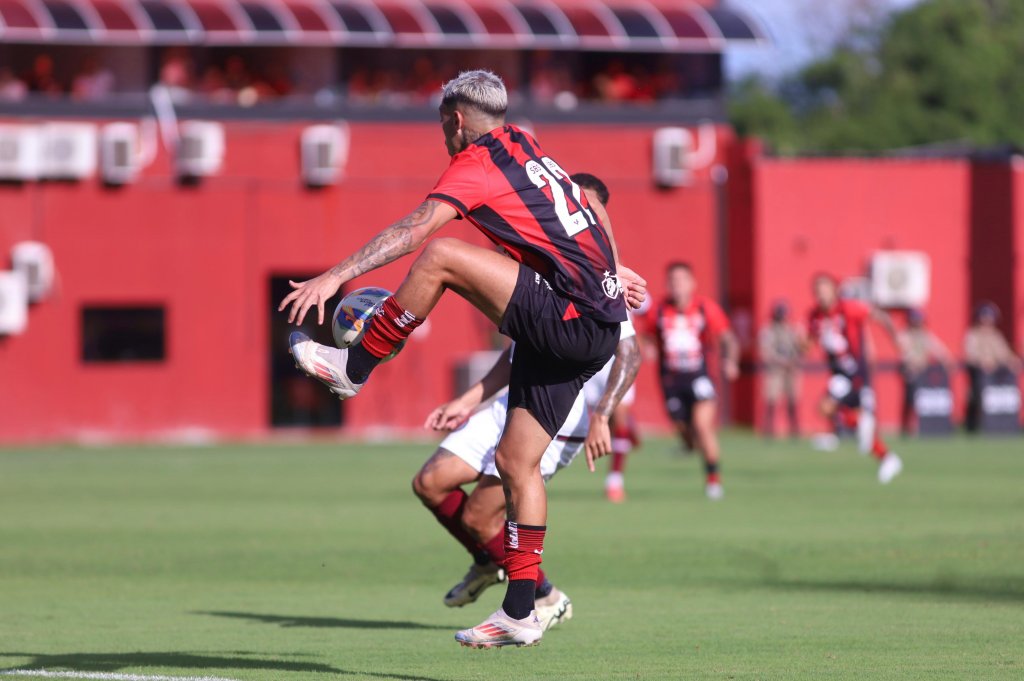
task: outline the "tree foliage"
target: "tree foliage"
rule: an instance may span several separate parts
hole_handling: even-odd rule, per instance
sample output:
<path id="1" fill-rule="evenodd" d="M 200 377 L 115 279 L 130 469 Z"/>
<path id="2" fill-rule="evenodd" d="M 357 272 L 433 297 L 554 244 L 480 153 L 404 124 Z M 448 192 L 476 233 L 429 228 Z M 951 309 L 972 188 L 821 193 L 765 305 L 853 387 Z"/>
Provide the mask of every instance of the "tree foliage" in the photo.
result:
<path id="1" fill-rule="evenodd" d="M 736 85 L 729 114 L 741 134 L 762 136 L 780 153 L 861 153 L 958 140 L 980 146 L 1008 144 L 1024 147 L 1024 0 L 928 0 L 870 29 L 874 35 L 857 35 L 841 42 L 829 55 L 772 86 L 754 78 Z"/>

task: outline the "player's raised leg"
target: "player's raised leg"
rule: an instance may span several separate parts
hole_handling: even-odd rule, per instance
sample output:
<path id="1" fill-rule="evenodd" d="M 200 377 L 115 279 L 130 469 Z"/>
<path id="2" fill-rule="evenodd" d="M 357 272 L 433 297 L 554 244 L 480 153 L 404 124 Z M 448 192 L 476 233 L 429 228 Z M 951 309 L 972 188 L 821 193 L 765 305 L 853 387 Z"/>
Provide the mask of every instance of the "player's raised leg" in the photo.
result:
<path id="1" fill-rule="evenodd" d="M 495 323 L 499 324 L 516 284 L 519 264 L 492 250 L 478 247 L 455 239 L 446 238 L 431 241 L 415 260 L 406 278 L 393 297 L 388 298 L 372 321 L 360 344 L 344 350 L 318 344 L 299 332 L 290 336 L 291 352 L 302 369 L 309 375 L 324 383 L 342 399 L 353 397 L 362 387 L 375 367 L 418 328 L 440 299 L 445 290 L 451 289 L 469 301 Z"/>

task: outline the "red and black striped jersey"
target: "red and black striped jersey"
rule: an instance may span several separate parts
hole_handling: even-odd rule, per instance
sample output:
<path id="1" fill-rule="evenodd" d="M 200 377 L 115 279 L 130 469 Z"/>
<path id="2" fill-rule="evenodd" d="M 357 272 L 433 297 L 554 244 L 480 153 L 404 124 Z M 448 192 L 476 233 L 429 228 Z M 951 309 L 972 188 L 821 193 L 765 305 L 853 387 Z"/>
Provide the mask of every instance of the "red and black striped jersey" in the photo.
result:
<path id="1" fill-rule="evenodd" d="M 657 339 L 660 370 L 664 373 L 705 371 L 706 365 L 706 352 L 720 335 L 731 328 L 727 315 L 714 300 L 698 294 L 693 296 L 689 304 L 681 310 L 671 299 L 667 299 L 646 317 L 645 332 Z"/>
<path id="2" fill-rule="evenodd" d="M 866 366 L 866 324 L 872 309 L 866 304 L 860 301 L 844 299 L 837 302 L 832 309 L 825 311 L 816 306 L 810 311 L 808 328 L 811 339 L 817 340 L 828 359 L 831 369 L 835 371 L 851 374 Z"/>
<path id="3" fill-rule="evenodd" d="M 585 195 L 558 164 L 543 152 L 534 138 L 515 126 L 507 125 L 484 135 L 454 157 L 428 198 L 447 203 L 515 259 L 533 269 L 546 279 L 552 288 L 573 303 L 566 317 L 583 316 L 605 322 L 623 322 L 626 318 L 626 306 L 618 281 L 608 234 L 590 207 Z"/>

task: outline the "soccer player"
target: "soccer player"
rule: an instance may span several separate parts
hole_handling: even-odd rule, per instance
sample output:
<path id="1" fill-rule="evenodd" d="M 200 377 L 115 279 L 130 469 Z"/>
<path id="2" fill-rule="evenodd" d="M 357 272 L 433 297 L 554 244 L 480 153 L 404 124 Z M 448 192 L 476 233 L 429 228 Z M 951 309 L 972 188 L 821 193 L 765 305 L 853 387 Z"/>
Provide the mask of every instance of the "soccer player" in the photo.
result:
<path id="1" fill-rule="evenodd" d="M 699 448 L 703 458 L 706 476 L 705 493 L 710 500 L 719 500 L 725 495 L 720 476 L 720 449 L 717 435 L 716 390 L 707 370 L 706 351 L 720 342 L 723 353 L 723 374 L 731 382 L 739 376 L 739 343 L 722 308 L 712 300 L 696 292 L 697 284 L 690 265 L 684 262 L 673 262 L 667 266 L 667 286 L 669 293 L 663 303 L 647 316 L 648 334 L 656 339 L 662 390 L 667 411 L 681 438 L 686 449 Z"/>
<path id="2" fill-rule="evenodd" d="M 457 398 L 435 409 L 427 418 L 425 427 L 450 433 L 413 479 L 414 492 L 435 517 L 470 554 L 474 561 L 463 579 L 447 592 L 443 600 L 448 607 L 459 607 L 476 601 L 485 589 L 505 579 L 503 564 L 505 555 L 503 536 L 504 499 L 494 457 L 507 414 L 507 393 L 494 400 L 489 408 L 477 410 L 507 385 L 510 375 L 509 351 L 505 351 L 486 376 Z M 611 447 L 608 433 L 591 423 L 582 391 L 577 397 L 569 416 L 545 451 L 541 461 L 541 473 L 546 483 L 562 468 L 570 464 L 581 450 L 588 449 L 588 466 Z M 609 403 L 608 412 L 626 392 L 639 369 L 640 355 L 632 324 L 625 321 L 615 356 L 608 363 L 610 371 L 598 373 L 587 382 L 586 388 L 597 390 Z M 571 600 L 549 582 L 543 572 L 539 570 L 535 592 L 536 614 L 545 630 L 573 616 Z M 462 487 L 474 482 L 478 484 L 468 496 Z M 609 381 L 608 375 L 621 378 Z"/>
<path id="3" fill-rule="evenodd" d="M 635 400 L 634 375 L 625 393 L 619 397 L 614 405 L 609 405 L 609 398 L 614 392 L 604 390 L 603 386 L 610 381 L 621 380 L 622 374 L 612 375 L 613 369 L 612 363 L 608 363 L 595 378 L 588 381 L 584 388 L 585 399 L 592 416 L 591 422 L 595 428 L 609 428 L 611 435 L 611 460 L 610 469 L 605 481 L 605 495 L 612 503 L 623 503 L 626 498 L 624 486 L 624 472 L 627 455 L 639 444 L 639 436 L 631 409 Z M 575 173 L 572 178 L 583 190 L 602 223 L 607 226 L 611 224 L 605 211 L 610 198 L 610 192 L 603 181 L 590 173 Z"/>
<path id="4" fill-rule="evenodd" d="M 646 281 L 616 261 L 610 236 L 593 213 L 583 192 L 557 162 L 544 153 L 534 137 L 504 121 L 508 100 L 503 81 L 491 72 L 479 70 L 462 73 L 443 87 L 439 118 L 451 164 L 422 204 L 330 270 L 310 280 L 291 284 L 296 288 L 280 304 L 281 311 L 290 306 L 289 321 L 301 322 L 310 308 L 317 308 L 319 323 L 324 322 L 324 305 L 346 282 L 411 253 L 452 219 L 467 219 L 512 257 L 454 239 L 434 239 L 423 248 L 395 295 L 385 301 L 360 344 L 346 350 L 320 345 L 297 331 L 290 336 L 290 351 L 304 373 L 324 383 L 343 400 L 354 397 L 365 385 L 373 369 L 421 324 L 447 289 L 467 299 L 519 345 L 512 364 L 507 422 L 494 457 L 506 500 L 505 556 L 508 584 L 502 607 L 479 626 L 455 634 L 461 644 L 476 647 L 536 645 L 544 634 L 534 613 L 535 586 L 546 527 L 546 496 L 540 464 L 544 452 L 565 421 L 582 386 L 613 355 L 628 305 L 639 306 L 646 296 Z"/>
<path id="5" fill-rule="evenodd" d="M 760 358 L 763 365 L 763 393 L 765 404 L 765 435 L 771 440 L 775 435 L 775 406 L 784 399 L 789 423 L 789 436 L 794 439 L 799 437 L 798 406 L 800 387 L 800 367 L 807 344 L 800 329 L 790 321 L 789 305 L 779 300 L 772 307 L 771 322 L 760 330 L 758 337 Z"/>
<path id="6" fill-rule="evenodd" d="M 820 402 L 820 410 L 825 417 L 834 421 L 837 416 L 845 426 L 856 429 L 859 449 L 863 454 L 872 453 L 879 463 L 878 479 L 881 484 L 889 484 L 902 470 L 903 464 L 899 456 L 890 450 L 878 433 L 875 415 L 875 397 L 870 385 L 870 370 L 867 359 L 867 321 L 873 320 L 884 328 L 896 346 L 897 342 L 896 330 L 889 315 L 880 309 L 856 300 L 840 299 L 836 279 L 829 274 L 817 274 L 813 280 L 813 294 L 817 304 L 810 310 L 808 330 L 809 340 L 817 342 L 827 357 L 831 373 L 827 391 Z"/>

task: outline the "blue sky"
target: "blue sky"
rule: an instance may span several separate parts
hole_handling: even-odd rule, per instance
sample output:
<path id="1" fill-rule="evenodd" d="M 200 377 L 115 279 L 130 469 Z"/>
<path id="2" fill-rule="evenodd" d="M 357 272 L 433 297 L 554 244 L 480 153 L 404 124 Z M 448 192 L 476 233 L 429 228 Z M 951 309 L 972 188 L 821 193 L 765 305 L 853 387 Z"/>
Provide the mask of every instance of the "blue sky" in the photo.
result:
<path id="1" fill-rule="evenodd" d="M 921 0 L 727 0 L 726 4 L 744 11 L 758 19 L 771 35 L 773 42 L 771 46 L 731 48 L 726 52 L 726 69 L 728 77 L 732 79 L 752 73 L 758 73 L 771 77 L 789 72 L 828 50 L 847 26 L 849 14 L 869 8 L 881 12 L 902 9 L 915 4 Z"/>

